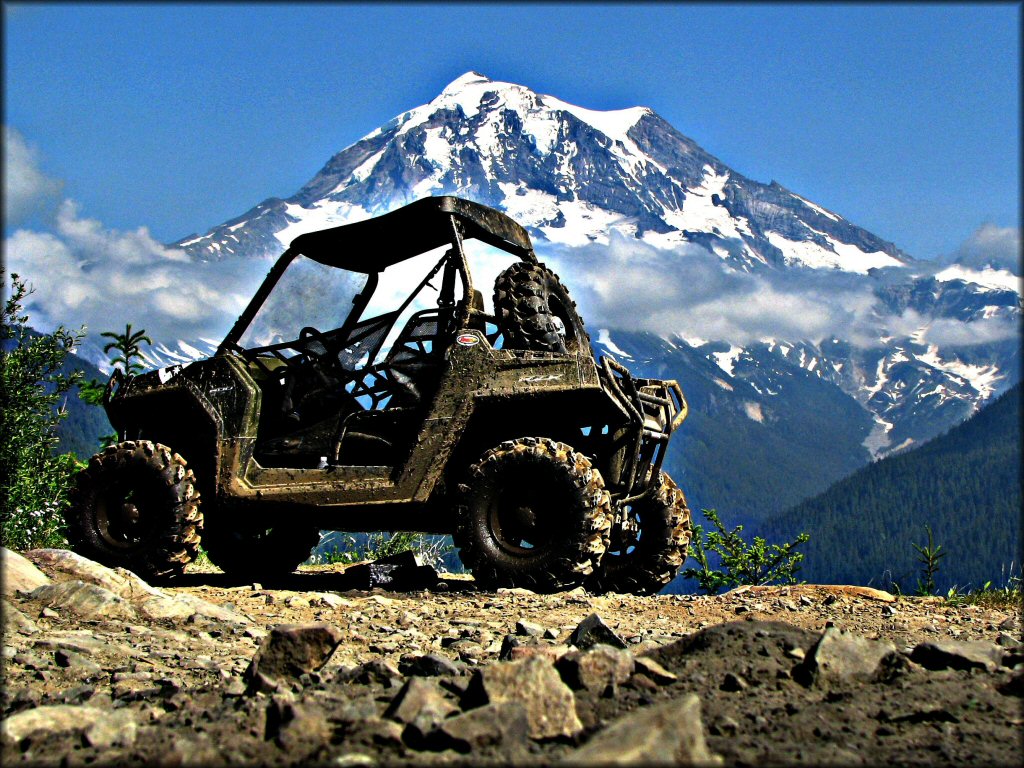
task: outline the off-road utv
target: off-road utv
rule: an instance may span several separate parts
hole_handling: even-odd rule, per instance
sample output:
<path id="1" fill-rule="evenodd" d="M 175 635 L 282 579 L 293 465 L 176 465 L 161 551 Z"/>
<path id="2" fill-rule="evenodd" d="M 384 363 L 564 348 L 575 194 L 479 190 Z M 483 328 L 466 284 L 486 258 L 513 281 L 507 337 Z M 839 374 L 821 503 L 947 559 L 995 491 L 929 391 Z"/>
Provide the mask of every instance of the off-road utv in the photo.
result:
<path id="1" fill-rule="evenodd" d="M 104 406 L 122 441 L 94 456 L 79 476 L 67 517 L 70 541 L 81 554 L 155 578 L 179 575 L 203 545 L 211 560 L 229 573 L 255 578 L 290 572 L 309 556 L 322 530 L 451 533 L 464 564 L 482 587 L 517 586 L 548 592 L 584 584 L 593 591 L 653 593 L 670 581 L 682 563 L 692 531 L 684 495 L 661 469 L 670 435 L 687 414 L 682 392 L 676 382 L 636 378 L 609 357 L 596 362 L 582 321 L 558 276 L 537 261 L 527 231 L 502 213 L 456 197 L 427 198 L 380 217 L 298 236 L 281 256 L 212 358 L 126 377 L 115 370 L 105 391 Z M 497 276 L 490 313 L 472 279 L 467 253 L 471 250 L 512 264 Z"/>

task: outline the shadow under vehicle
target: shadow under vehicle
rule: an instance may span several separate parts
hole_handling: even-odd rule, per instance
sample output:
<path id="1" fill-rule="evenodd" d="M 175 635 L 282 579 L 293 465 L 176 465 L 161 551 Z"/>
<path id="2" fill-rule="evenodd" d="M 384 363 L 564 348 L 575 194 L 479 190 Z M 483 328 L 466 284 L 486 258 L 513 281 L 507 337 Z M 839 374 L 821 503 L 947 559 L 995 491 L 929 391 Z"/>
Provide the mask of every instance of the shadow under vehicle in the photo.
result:
<path id="1" fill-rule="evenodd" d="M 103 403 L 121 441 L 94 456 L 78 477 L 67 516 L 70 539 L 76 551 L 111 566 L 122 566 L 152 578 L 179 576 L 202 545 L 212 561 L 229 573 L 257 577 L 290 572 L 309 555 L 323 530 L 449 533 L 478 584 L 554 591 L 584 585 L 593 591 L 655 593 L 672 579 L 685 558 L 692 527 L 683 493 L 660 468 L 672 433 L 686 415 L 685 398 L 676 382 L 636 378 L 610 357 L 595 360 L 583 322 L 559 277 L 537 260 L 527 231 L 499 211 L 454 196 L 423 199 L 376 218 L 298 236 L 281 256 L 212 358 L 127 377 L 113 372 Z M 466 248 L 475 242 L 512 263 L 496 277 L 491 311 L 473 281 Z"/>

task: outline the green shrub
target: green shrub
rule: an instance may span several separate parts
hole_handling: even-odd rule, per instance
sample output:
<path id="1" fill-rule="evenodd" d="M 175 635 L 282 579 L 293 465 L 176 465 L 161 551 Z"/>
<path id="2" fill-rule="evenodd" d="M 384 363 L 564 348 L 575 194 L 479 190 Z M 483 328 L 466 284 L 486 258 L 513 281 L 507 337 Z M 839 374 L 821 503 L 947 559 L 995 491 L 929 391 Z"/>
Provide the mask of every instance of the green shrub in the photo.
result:
<path id="1" fill-rule="evenodd" d="M 804 554 L 795 552 L 796 547 L 810 539 L 809 535 L 801 532 L 792 543 L 768 545 L 765 539 L 755 536 L 752 543 L 748 544 L 741 535 L 744 526 L 738 525 L 732 531 L 727 530 L 714 509 L 701 511 L 714 528 L 706 533 L 701 525 L 694 526 L 694 534 L 691 543 L 691 556 L 697 563 L 699 567 L 685 569 L 682 576 L 696 579 L 701 588 L 708 594 L 716 594 L 723 588 L 732 588 L 743 585 L 759 585 L 777 582 L 788 584 L 796 583 L 795 575 L 799 570 L 799 564 L 804 558 Z M 712 567 L 708 552 L 716 552 L 720 559 L 720 568 Z"/>
<path id="2" fill-rule="evenodd" d="M 17 274 L 11 274 L 10 295 L 3 304 L 0 319 L 0 534 L 4 546 L 15 549 L 64 545 L 62 511 L 76 470 L 81 466 L 73 454 L 52 455 L 58 440 L 55 427 L 67 415 L 62 400 L 82 375 L 60 373 L 61 366 L 85 331 L 71 332 L 62 325 L 49 334 L 38 334 L 31 330 L 22 303 L 31 291 Z"/>

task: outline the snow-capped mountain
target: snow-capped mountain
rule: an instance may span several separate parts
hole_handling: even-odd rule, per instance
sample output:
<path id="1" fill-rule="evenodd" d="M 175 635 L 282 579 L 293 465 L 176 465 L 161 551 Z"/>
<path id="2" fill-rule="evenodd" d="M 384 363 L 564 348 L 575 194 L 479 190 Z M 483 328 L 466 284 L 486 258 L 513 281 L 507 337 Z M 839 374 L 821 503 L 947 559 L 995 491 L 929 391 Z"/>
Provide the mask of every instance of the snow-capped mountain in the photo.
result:
<path id="1" fill-rule="evenodd" d="M 761 184 L 729 168 L 646 107 L 603 112 L 581 108 L 521 86 L 470 72 L 450 83 L 433 101 L 399 115 L 334 156 L 304 187 L 287 199 L 270 198 L 228 222 L 173 244 L 200 260 L 277 255 L 299 234 L 377 215 L 424 196 L 454 193 L 503 210 L 530 229 L 540 257 L 555 249 L 564 259 L 617 238 L 684 261 L 698 249 L 726 272 L 749 275 L 790 275 L 797 282 L 835 274 L 864 286 L 880 317 L 865 341 L 836 336 L 814 342 L 801 338 L 747 340 L 641 333 L 634 327 L 596 327 L 593 346 L 649 373 L 680 379 L 687 391 L 700 391 L 693 413 L 732 413 L 751 431 L 748 438 L 785 453 L 787 443 L 803 441 L 790 470 L 810 473 L 811 455 L 823 468 L 813 493 L 873 457 L 920 442 L 949 428 L 1020 379 L 1019 336 L 1003 334 L 983 344 L 971 331 L 992 320 L 1019 321 L 1021 278 L 1005 270 L 918 262 L 884 240 L 777 183 Z M 181 362 L 193 351 L 184 347 L 149 352 L 154 364 Z M 692 475 L 707 469 L 695 457 L 688 468 Z"/>
<path id="2" fill-rule="evenodd" d="M 398 116 L 333 157 L 313 179 L 288 200 L 268 199 L 241 216 L 198 236 L 190 236 L 175 244 L 202 258 L 218 258 L 228 254 L 272 254 L 304 232 L 377 215 L 426 195 L 455 193 L 504 210 L 542 241 L 574 246 L 606 241 L 613 230 L 664 249 L 695 242 L 742 268 L 790 264 L 866 273 L 869 269 L 904 264 L 907 258 L 894 246 L 773 182 L 767 185 L 745 178 L 684 136 L 651 110 L 643 107 L 603 112 L 584 109 L 513 83 L 496 82 L 472 71 L 453 81 L 434 101 Z"/>

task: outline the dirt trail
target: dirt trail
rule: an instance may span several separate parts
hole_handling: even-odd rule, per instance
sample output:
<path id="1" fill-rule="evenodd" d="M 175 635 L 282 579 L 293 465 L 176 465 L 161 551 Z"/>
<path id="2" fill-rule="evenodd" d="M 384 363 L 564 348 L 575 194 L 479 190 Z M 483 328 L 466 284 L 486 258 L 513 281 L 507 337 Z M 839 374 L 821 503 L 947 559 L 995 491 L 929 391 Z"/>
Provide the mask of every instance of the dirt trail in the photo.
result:
<path id="1" fill-rule="evenodd" d="M 350 590 L 336 568 L 305 569 L 273 583 L 239 584 L 218 573 L 190 573 L 174 587 L 147 592 L 135 582 L 115 582 L 101 566 L 73 573 L 33 556 L 51 582 L 33 592 L 8 590 L 4 607 L 3 758 L 5 763 L 307 763 L 356 764 L 592 761 L 594 748 L 610 760 L 627 753 L 645 765 L 658 756 L 679 762 L 720 757 L 728 765 L 816 764 L 1017 764 L 1021 763 L 1022 681 L 1019 615 L 931 598 L 898 598 L 865 589 L 812 586 L 746 589 L 719 596 L 594 596 L 580 590 L 547 596 L 511 589 L 480 593 L 468 578 L 448 577 L 430 591 Z M 273 645 L 267 634 L 278 625 L 328 624 L 340 642 L 326 660 L 286 673 L 270 664 L 273 653 L 316 654 L 306 635 Z M 593 635 L 621 648 L 589 644 L 577 628 L 594 613 L 606 626 Z M 261 646 L 263 677 L 254 684 L 251 663 Z M 26 712 L 47 713 L 51 726 L 36 726 Z M 634 745 L 639 733 L 653 742 Z"/>

